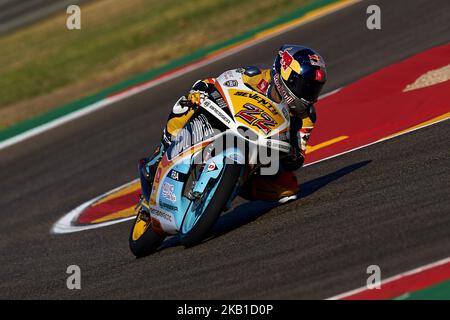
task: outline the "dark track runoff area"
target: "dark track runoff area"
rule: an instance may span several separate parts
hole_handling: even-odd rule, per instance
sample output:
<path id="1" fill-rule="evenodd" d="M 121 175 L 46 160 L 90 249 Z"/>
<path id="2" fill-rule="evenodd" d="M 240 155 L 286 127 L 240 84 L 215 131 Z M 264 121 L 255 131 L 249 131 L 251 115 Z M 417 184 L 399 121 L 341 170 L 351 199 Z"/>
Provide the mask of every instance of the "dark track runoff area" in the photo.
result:
<path id="1" fill-rule="evenodd" d="M 84 298 L 163 298 L 188 299 L 207 298 L 322 299 L 365 285 L 367 265 L 380 265 L 383 278 L 450 256 L 450 190 L 449 123 L 445 122 L 329 160 L 307 167 L 297 173 L 302 185 L 302 199 L 277 208 L 261 203 L 243 204 L 221 218 L 210 241 L 186 250 L 173 239 L 165 243 L 165 248 L 152 256 L 136 260 L 128 250 L 128 240 L 131 221 L 104 228 L 65 235 L 50 235 L 49 230 L 57 219 L 81 203 L 135 178 L 137 160 L 152 151 L 158 141 L 172 103 L 199 78 L 217 75 L 227 69 L 255 63 L 270 63 L 279 46 L 284 43 L 301 43 L 317 49 L 328 60 L 329 80 L 326 91 L 341 87 L 390 64 L 434 46 L 450 42 L 450 5 L 448 0 L 429 0 L 399 1 L 386 0 L 359 3 L 266 41 L 137 95 L 4 150 L 0 151 L 0 298 Z M 378 4 L 382 9 L 382 31 L 369 31 L 366 27 L 366 9 L 369 4 Z M 80 265 L 82 276 L 82 290 L 66 289 L 67 265 Z"/>

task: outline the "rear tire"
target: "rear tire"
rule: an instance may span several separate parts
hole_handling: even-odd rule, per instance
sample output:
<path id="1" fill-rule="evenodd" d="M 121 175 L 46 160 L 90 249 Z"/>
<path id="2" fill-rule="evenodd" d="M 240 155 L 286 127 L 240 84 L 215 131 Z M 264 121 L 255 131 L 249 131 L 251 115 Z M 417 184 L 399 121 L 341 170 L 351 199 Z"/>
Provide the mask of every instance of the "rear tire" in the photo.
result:
<path id="1" fill-rule="evenodd" d="M 139 218 L 139 213 L 134 221 L 134 223 L 129 238 L 129 246 L 132 253 L 138 258 L 150 255 L 157 251 L 158 248 L 162 243 L 165 237 L 159 235 L 153 230 L 151 225 L 149 225 L 142 235 L 138 239 L 134 240 L 133 237 L 133 233 L 136 223 Z"/>
<path id="2" fill-rule="evenodd" d="M 220 184 L 216 190 L 212 200 L 208 205 L 200 219 L 188 233 L 184 234 L 180 234 L 180 243 L 187 248 L 195 245 L 202 241 L 215 224 L 221 214 L 234 190 L 238 179 L 241 173 L 242 165 L 236 164 L 227 164 L 221 178 Z"/>

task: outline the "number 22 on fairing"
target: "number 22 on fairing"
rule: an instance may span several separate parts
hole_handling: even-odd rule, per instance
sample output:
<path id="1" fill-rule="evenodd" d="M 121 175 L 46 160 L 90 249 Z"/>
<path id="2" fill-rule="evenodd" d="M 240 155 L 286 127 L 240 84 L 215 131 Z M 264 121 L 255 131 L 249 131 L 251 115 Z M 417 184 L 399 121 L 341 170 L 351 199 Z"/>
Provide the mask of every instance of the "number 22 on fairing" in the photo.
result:
<path id="1" fill-rule="evenodd" d="M 266 134 L 268 134 L 272 131 L 272 127 L 276 126 L 277 124 L 269 115 L 260 108 L 253 105 L 247 102 L 243 107 L 244 109 L 238 112 L 234 117 L 240 118 L 247 122 L 247 123 L 257 127 L 261 130 Z M 263 118 L 258 118 L 258 115 Z"/>

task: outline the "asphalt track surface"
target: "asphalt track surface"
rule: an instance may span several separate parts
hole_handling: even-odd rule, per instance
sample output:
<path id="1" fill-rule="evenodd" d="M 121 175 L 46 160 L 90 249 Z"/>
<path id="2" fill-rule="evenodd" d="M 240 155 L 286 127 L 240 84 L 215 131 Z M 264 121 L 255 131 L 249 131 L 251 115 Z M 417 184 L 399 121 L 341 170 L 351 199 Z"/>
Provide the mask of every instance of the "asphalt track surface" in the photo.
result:
<path id="1" fill-rule="evenodd" d="M 282 43 L 302 43 L 317 49 L 327 59 L 330 76 L 326 91 L 343 86 L 383 67 L 434 46 L 450 41 L 450 9 L 448 0 L 385 1 L 360 3 L 276 37 L 99 111 L 6 149 L 0 152 L 0 298 L 175 298 L 185 299 L 208 298 L 296 298 L 322 299 L 365 285 L 367 279 L 366 268 L 373 263 L 381 266 L 383 278 L 447 257 L 450 252 L 449 147 L 450 125 L 445 122 L 320 163 L 305 168 L 297 173 L 302 185 L 302 199 L 277 208 L 259 202 L 243 205 L 220 219 L 210 240 L 190 249 L 180 247 L 174 237 L 164 244 L 165 248 L 152 256 L 136 260 L 128 250 L 128 238 L 131 221 L 104 228 L 65 235 L 49 235 L 49 229 L 58 218 L 81 203 L 135 178 L 137 161 L 157 144 L 171 104 L 199 78 L 220 74 L 223 70 L 257 62 L 268 63 Z M 367 4 L 379 4 L 382 9 L 382 31 L 368 31 L 365 25 Z M 82 273 L 82 290 L 66 289 L 66 268 L 73 264 L 79 265 Z"/>

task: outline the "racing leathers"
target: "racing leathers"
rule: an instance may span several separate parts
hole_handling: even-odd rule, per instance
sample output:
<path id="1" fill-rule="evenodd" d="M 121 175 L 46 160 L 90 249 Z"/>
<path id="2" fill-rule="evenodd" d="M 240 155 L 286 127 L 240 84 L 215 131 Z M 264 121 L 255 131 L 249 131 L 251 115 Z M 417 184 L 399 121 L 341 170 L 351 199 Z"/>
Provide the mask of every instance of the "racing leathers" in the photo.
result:
<path id="1" fill-rule="evenodd" d="M 314 105 L 310 104 L 301 110 L 295 109 L 290 109 L 290 124 L 289 137 L 291 145 L 291 155 L 281 159 L 280 167 L 277 174 L 272 176 L 262 175 L 255 175 L 248 179 L 240 194 L 244 198 L 254 200 L 278 201 L 283 202 L 296 199 L 296 195 L 299 191 L 299 186 L 293 172 L 303 166 L 304 160 L 309 137 L 316 121 L 316 116 Z M 184 126 L 204 99 L 214 87 L 216 82 L 214 77 L 195 82 L 189 94 L 180 98 L 174 106 L 169 116 L 163 132 L 161 144 L 156 150 L 151 158 L 142 159 L 140 163 L 141 184 L 149 186 L 149 182 L 152 181 L 157 166 L 164 152 L 177 134 Z M 282 103 L 282 97 L 279 93 L 280 88 L 277 88 L 277 76 L 272 69 L 250 66 L 238 69 L 242 76 L 243 82 L 252 90 L 262 94 L 276 103 Z M 143 188 L 144 196 L 149 197 L 150 187 Z"/>

